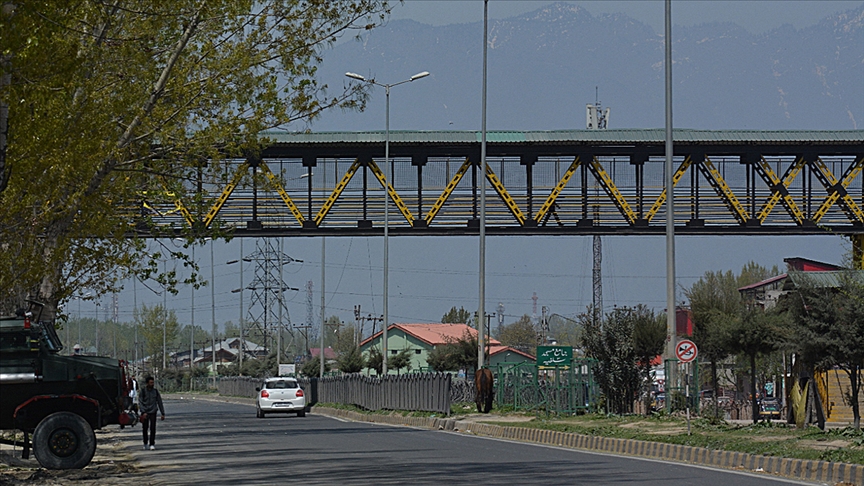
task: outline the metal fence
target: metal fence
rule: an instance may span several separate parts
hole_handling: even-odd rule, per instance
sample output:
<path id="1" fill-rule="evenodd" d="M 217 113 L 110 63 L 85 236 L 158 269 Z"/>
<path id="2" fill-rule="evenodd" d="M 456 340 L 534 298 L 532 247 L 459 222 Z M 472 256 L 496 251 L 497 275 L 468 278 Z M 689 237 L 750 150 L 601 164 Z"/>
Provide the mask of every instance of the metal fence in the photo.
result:
<path id="1" fill-rule="evenodd" d="M 595 409 L 599 392 L 594 376 L 596 361 L 588 359 L 574 359 L 570 367 L 557 367 L 541 370 L 533 363 L 502 363 L 495 368 L 496 380 L 496 406 L 511 406 L 517 410 L 527 410 L 560 413 L 574 413 L 587 412 Z"/>
<path id="2" fill-rule="evenodd" d="M 310 406 L 319 403 L 336 403 L 353 405 L 369 410 L 403 410 L 436 412 L 449 415 L 451 400 L 451 375 L 446 373 L 417 373 L 402 375 L 390 375 L 382 377 L 370 377 L 357 374 L 348 374 L 337 376 L 327 376 L 320 380 L 316 378 L 298 378 L 298 381 L 307 394 L 307 402 Z M 221 395 L 256 397 L 256 388 L 261 386 L 263 378 L 239 377 L 224 377 L 219 380 L 218 389 Z"/>
<path id="3" fill-rule="evenodd" d="M 475 402 L 475 393 L 476 389 L 474 379 L 462 378 L 457 377 L 452 379 L 450 393 L 451 403 Z"/>
<path id="4" fill-rule="evenodd" d="M 260 387 L 263 382 L 263 378 L 245 377 L 240 377 L 234 376 L 232 377 L 221 377 L 218 381 L 217 387 L 219 395 L 230 396 L 236 396 L 254 398 L 257 394 L 255 388 Z"/>

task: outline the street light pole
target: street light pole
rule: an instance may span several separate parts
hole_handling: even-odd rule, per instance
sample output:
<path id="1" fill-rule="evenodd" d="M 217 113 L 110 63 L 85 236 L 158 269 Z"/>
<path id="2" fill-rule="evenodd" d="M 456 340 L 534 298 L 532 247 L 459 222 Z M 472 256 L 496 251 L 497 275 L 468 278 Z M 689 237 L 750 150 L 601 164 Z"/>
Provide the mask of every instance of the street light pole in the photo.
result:
<path id="1" fill-rule="evenodd" d="M 485 227 L 486 221 L 486 177 L 485 173 L 486 165 L 486 144 L 487 82 L 488 7 L 488 0 L 484 0 L 483 64 L 482 71 L 481 118 L 480 197 L 479 246 L 479 290 L 478 319 L 478 369 L 483 369 L 485 358 L 485 344 L 484 325 L 483 321 L 485 313 L 485 275 L 486 241 Z"/>
<path id="2" fill-rule="evenodd" d="M 665 0 L 665 7 L 665 142 L 665 179 L 666 201 L 666 265 L 667 287 L 667 329 L 668 337 L 666 355 L 668 360 L 674 360 L 669 367 L 669 376 L 666 376 L 666 391 L 667 403 L 671 405 L 671 387 L 677 386 L 677 361 L 675 357 L 676 342 L 675 287 L 675 243 L 674 208 L 673 155 L 672 88 L 671 6 L 671 0 Z M 671 406 L 667 405 L 667 409 L 671 411 Z"/>
<path id="3" fill-rule="evenodd" d="M 216 386 L 216 366 L 215 347 L 217 328 L 215 317 L 215 281 L 214 258 L 214 240 L 211 239 L 210 243 L 211 263 L 211 312 L 212 330 L 211 349 L 212 365 L 213 387 L 215 390 Z"/>
<path id="4" fill-rule="evenodd" d="M 390 200 L 389 189 L 391 185 L 391 172 L 389 152 L 390 132 L 390 88 L 425 77 L 430 74 L 427 70 L 412 76 L 407 80 L 391 84 L 380 83 L 374 79 L 368 79 L 358 74 L 349 72 L 345 74 L 347 77 L 365 82 L 385 88 L 386 107 L 385 126 L 385 177 L 384 226 L 384 248 L 383 303 L 384 321 L 382 327 L 382 375 L 386 375 L 388 371 L 387 330 L 389 322 L 389 207 Z"/>

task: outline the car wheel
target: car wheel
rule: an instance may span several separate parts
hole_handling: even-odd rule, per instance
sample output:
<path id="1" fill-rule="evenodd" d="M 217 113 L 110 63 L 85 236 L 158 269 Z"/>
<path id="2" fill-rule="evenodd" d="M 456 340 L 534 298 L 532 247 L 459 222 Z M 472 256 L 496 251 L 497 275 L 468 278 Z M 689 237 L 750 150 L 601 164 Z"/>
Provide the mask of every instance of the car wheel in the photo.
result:
<path id="1" fill-rule="evenodd" d="M 258 407 L 256 407 L 256 417 L 259 418 L 264 418 L 264 414 L 262 410 Z"/>
<path id="2" fill-rule="evenodd" d="M 305 417 L 306 413 L 305 410 L 303 410 L 298 412 L 297 411 L 297 416 L 300 417 Z"/>
<path id="3" fill-rule="evenodd" d="M 34 432 L 32 444 L 34 454 L 39 464 L 48 469 L 81 469 L 88 465 L 91 461 L 96 449 L 96 440 L 94 431 L 86 420 L 79 415 L 71 412 L 58 412 L 48 416 L 39 423 Z"/>

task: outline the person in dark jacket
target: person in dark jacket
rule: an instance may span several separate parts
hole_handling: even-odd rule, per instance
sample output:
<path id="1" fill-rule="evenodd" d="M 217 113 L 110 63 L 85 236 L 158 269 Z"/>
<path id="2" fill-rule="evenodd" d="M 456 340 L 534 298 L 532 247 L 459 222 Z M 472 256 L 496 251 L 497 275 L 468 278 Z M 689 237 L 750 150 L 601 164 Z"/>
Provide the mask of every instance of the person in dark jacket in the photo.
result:
<path id="1" fill-rule="evenodd" d="M 156 418 L 157 408 L 161 415 L 161 421 L 166 417 L 160 392 L 155 387 L 155 382 L 153 376 L 148 376 L 145 381 L 147 385 L 139 391 L 138 396 L 139 407 L 143 428 L 144 449 L 147 450 L 149 445 L 149 450 L 155 450 L 156 424 Z M 149 431 L 149 443 L 148 440 L 148 429 Z"/>

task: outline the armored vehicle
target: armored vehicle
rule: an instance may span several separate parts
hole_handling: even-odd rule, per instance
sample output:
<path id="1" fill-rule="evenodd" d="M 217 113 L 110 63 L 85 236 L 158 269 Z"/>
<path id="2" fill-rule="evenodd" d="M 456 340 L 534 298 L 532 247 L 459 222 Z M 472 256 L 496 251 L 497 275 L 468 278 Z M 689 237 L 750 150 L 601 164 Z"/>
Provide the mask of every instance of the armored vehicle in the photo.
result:
<path id="1" fill-rule="evenodd" d="M 96 450 L 95 430 L 110 424 L 131 425 L 135 422 L 134 412 L 127 411 L 129 385 L 123 363 L 115 359 L 90 356 L 66 356 L 58 354 L 63 348 L 52 322 L 40 321 L 42 306 L 37 304 L 28 311 L 19 311 L 15 317 L 0 317 L 0 429 L 24 431 L 23 441 L 1 439 L 5 443 L 23 445 L 23 458 L 29 458 L 32 437 L 32 450 L 39 463 L 48 469 L 80 469 L 89 464 Z"/>

